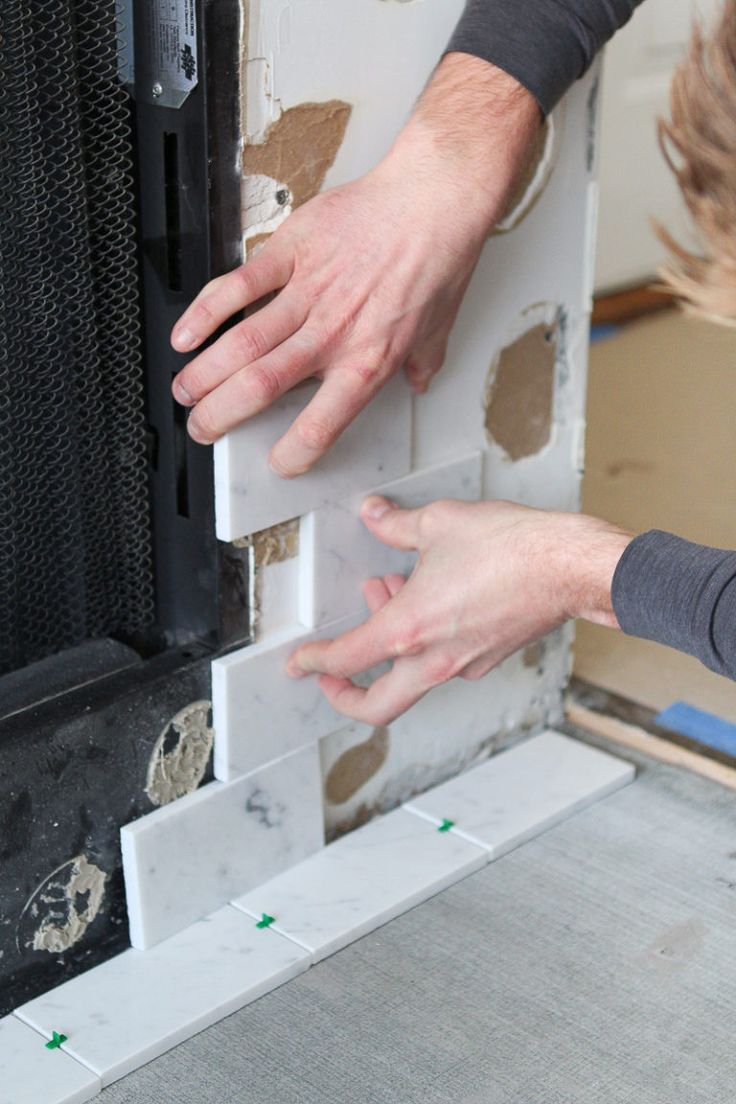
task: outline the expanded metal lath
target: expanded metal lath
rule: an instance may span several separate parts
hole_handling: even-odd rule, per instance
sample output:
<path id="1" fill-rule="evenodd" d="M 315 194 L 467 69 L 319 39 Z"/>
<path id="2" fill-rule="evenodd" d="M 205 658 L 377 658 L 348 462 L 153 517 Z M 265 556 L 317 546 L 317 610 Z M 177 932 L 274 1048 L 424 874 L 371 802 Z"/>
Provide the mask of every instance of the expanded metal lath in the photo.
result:
<path id="1" fill-rule="evenodd" d="M 131 103 L 118 78 L 117 4 L 112 0 L 11 0 L 0 5 L 0 319 L 4 339 L 0 359 L 0 672 L 12 670 L 91 637 L 111 635 L 133 640 L 148 633 L 155 620 L 135 234 Z"/>

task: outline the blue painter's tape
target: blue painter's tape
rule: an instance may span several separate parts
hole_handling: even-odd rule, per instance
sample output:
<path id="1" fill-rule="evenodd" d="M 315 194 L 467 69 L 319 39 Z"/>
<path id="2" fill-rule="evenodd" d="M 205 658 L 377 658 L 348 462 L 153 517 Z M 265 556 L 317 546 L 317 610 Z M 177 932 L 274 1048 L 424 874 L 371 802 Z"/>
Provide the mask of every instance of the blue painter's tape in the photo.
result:
<path id="1" fill-rule="evenodd" d="M 617 335 L 620 331 L 620 326 L 613 324 L 600 324 L 591 326 L 590 335 L 591 345 Z"/>
<path id="2" fill-rule="evenodd" d="M 676 702 L 659 714 L 655 719 L 657 724 L 720 751 L 736 756 L 736 724 L 729 723 L 716 715 L 699 709 L 684 702 Z"/>

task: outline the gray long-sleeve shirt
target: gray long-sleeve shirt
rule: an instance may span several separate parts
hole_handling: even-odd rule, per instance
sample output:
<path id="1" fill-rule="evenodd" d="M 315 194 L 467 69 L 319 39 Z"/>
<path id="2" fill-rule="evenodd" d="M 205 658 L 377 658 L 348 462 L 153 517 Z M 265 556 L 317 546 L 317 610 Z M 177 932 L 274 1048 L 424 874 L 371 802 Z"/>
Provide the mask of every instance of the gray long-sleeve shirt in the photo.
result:
<path id="1" fill-rule="evenodd" d="M 612 596 L 615 613 L 624 632 L 663 643 L 693 655 L 717 673 L 736 679 L 736 553 L 701 546 L 655 529 L 634 539 L 620 560 L 613 581 Z M 447 49 L 478 56 L 511 74 L 535 96 L 543 112 L 547 115 L 575 80 L 583 75 L 602 46 L 629 19 L 642 0 L 467 0 L 465 10 Z"/>
<path id="2" fill-rule="evenodd" d="M 546 115 L 574 82 L 584 74 L 601 48 L 630 18 L 642 0 L 467 0 L 465 9 L 447 49 L 481 57 L 512 75 L 534 95 Z"/>

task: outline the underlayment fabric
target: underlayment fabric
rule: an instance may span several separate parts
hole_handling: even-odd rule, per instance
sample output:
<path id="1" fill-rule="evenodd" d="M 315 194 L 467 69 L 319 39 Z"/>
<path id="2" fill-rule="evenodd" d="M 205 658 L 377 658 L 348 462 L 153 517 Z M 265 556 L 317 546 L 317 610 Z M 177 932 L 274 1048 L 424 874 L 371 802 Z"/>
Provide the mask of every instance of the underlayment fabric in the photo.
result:
<path id="1" fill-rule="evenodd" d="M 695 656 L 716 673 L 736 679 L 736 552 L 706 547 L 658 530 L 652 530 L 635 538 L 627 547 L 616 569 L 612 587 L 613 606 L 622 629 L 627 634 L 658 642 Z"/>
<path id="2" fill-rule="evenodd" d="M 733 792 L 685 771 L 646 762 L 637 781 L 325 961 L 282 988 L 210 1028 L 101 1093 L 101 1104 L 251 1104 L 272 1100 L 284 1104 L 576 1104 L 711 1104 L 732 1099 L 736 1073 L 733 1026 L 736 1009 L 736 941 L 732 935 L 736 898 L 736 821 Z"/>
<path id="3" fill-rule="evenodd" d="M 509 73 L 534 95 L 545 114 L 549 113 L 577 78 L 582 77 L 600 50 L 616 31 L 628 21 L 642 0 L 548 0 L 467 0 L 464 13 L 447 47 L 447 52 L 456 51 L 480 57 Z"/>

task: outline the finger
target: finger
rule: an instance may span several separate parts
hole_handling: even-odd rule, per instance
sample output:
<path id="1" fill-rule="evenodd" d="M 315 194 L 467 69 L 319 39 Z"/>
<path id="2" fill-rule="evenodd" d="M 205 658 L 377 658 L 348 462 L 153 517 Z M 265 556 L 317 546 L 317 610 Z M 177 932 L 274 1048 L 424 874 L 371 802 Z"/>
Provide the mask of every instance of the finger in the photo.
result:
<path id="1" fill-rule="evenodd" d="M 420 509 L 402 509 L 389 499 L 382 496 L 375 495 L 367 497 L 361 508 L 361 518 L 370 532 L 385 544 L 403 550 L 418 550 L 420 541 L 419 522 Z"/>
<path id="2" fill-rule="evenodd" d="M 292 254 L 289 248 L 275 241 L 253 259 L 230 272 L 211 281 L 203 288 L 174 326 L 171 339 L 173 347 L 182 353 L 195 348 L 233 314 L 287 283 L 293 270 Z"/>
<path id="3" fill-rule="evenodd" d="M 432 379 L 441 369 L 445 361 L 447 348 L 447 338 L 444 334 L 441 339 L 426 343 L 419 349 L 410 354 L 405 364 L 405 375 L 413 391 L 418 394 L 422 394 L 426 392 Z"/>
<path id="4" fill-rule="evenodd" d="M 301 647 L 291 656 L 287 668 L 288 672 L 293 675 L 316 672 L 329 674 L 339 677 L 350 677 L 408 652 L 399 632 L 399 626 L 402 620 L 402 610 L 389 602 L 360 626 L 345 633 L 333 640 L 321 640 L 312 642 Z M 416 633 L 413 642 L 416 651 L 420 651 L 421 643 Z"/>
<path id="5" fill-rule="evenodd" d="M 216 342 L 188 364 L 173 380 L 172 391 L 176 400 L 184 405 L 191 405 L 200 400 L 239 370 L 264 357 L 301 328 L 308 314 L 307 306 L 287 289 L 274 300 L 244 321 L 227 330 Z"/>
<path id="6" fill-rule="evenodd" d="M 391 595 L 385 581 L 381 578 L 373 578 L 366 581 L 363 585 L 363 591 L 367 606 L 371 614 L 377 613 L 390 601 Z"/>
<path id="7" fill-rule="evenodd" d="M 270 465 L 277 474 L 285 478 L 290 478 L 306 472 L 329 450 L 342 433 L 368 403 L 375 392 L 375 388 L 369 391 L 358 376 L 334 370 L 325 380 L 311 401 L 299 415 L 286 433 L 272 448 L 269 458 Z"/>
<path id="8" fill-rule="evenodd" d="M 319 684 L 328 701 L 335 710 L 353 719 L 377 726 L 389 724 L 423 697 L 433 687 L 422 671 L 421 661 L 417 659 L 402 659 L 393 665 L 390 671 L 376 680 L 367 690 L 356 686 L 349 680 L 326 675 L 320 677 Z"/>
<path id="9" fill-rule="evenodd" d="M 407 582 L 407 580 L 405 576 L 398 574 L 391 574 L 384 577 L 384 582 L 391 597 L 396 596 Z"/>
<path id="10" fill-rule="evenodd" d="M 202 444 L 211 444 L 225 433 L 268 406 L 287 391 L 313 373 L 314 345 L 307 337 L 304 328 L 265 357 L 246 368 L 241 369 L 196 404 L 188 421 L 188 430 L 193 439 Z"/>

